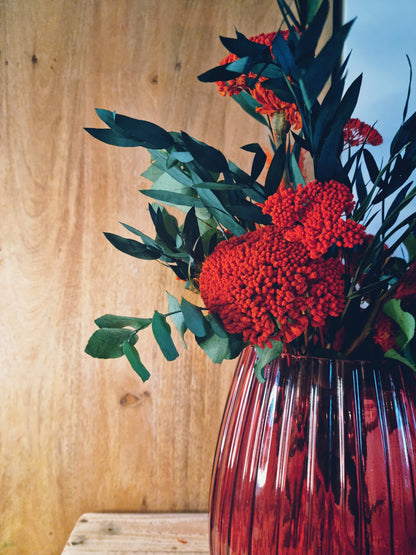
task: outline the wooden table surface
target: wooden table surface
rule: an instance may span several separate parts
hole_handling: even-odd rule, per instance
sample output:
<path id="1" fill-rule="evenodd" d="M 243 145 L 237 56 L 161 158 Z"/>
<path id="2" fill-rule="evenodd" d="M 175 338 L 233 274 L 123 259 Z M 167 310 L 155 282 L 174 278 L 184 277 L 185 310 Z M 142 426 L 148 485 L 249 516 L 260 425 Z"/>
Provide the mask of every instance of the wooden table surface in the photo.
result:
<path id="1" fill-rule="evenodd" d="M 61 555 L 106 555 L 161 554 L 170 553 L 205 554 L 209 553 L 208 525 L 208 515 L 204 513 L 87 513 L 82 515 L 76 524 Z"/>

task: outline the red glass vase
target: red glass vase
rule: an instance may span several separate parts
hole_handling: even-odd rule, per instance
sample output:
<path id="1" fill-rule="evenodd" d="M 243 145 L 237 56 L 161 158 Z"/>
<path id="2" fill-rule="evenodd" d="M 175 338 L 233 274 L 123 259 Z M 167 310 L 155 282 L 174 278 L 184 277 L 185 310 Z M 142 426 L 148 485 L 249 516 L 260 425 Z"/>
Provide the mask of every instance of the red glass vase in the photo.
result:
<path id="1" fill-rule="evenodd" d="M 254 349 L 248 348 L 241 355 L 232 384 L 220 432 L 214 464 L 210 496 L 210 540 L 212 555 L 326 554 L 416 554 L 416 374 L 392 361 L 378 365 L 367 362 L 338 361 L 285 355 L 267 366 L 265 383 L 260 384 L 254 375 L 253 366 L 256 359 Z"/>

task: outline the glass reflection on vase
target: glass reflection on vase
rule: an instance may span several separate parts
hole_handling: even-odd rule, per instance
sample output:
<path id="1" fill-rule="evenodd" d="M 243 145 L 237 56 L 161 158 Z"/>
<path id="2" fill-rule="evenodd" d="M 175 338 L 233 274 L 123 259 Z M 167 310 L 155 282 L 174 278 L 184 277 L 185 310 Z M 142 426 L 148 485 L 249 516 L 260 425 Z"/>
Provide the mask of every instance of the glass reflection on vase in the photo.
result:
<path id="1" fill-rule="evenodd" d="M 285 355 L 267 367 L 265 384 L 259 383 L 253 372 L 256 355 L 250 347 L 240 357 L 232 384 L 220 432 L 214 464 L 210 500 L 211 554 L 254 555 L 316 553 L 364 554 L 416 553 L 416 375 L 406 367 L 402 368 L 393 361 L 377 365 L 369 362 L 334 361 Z"/>

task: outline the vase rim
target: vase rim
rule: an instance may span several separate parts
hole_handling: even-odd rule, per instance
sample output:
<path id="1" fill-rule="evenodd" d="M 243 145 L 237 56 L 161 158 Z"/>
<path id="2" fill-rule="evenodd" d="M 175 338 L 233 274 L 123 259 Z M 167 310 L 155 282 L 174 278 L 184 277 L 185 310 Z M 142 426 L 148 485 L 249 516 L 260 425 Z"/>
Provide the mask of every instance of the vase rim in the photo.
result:
<path id="1" fill-rule="evenodd" d="M 376 359 L 357 359 L 335 358 L 323 357 L 308 355 L 302 355 L 287 353 L 282 353 L 276 360 L 280 360 L 286 357 L 286 358 L 302 360 L 311 360 L 320 361 L 333 364 L 348 364 L 373 365 L 375 364 L 384 366 L 389 365 L 389 366 L 393 365 L 395 366 L 400 365 L 399 361 L 392 359 Z"/>

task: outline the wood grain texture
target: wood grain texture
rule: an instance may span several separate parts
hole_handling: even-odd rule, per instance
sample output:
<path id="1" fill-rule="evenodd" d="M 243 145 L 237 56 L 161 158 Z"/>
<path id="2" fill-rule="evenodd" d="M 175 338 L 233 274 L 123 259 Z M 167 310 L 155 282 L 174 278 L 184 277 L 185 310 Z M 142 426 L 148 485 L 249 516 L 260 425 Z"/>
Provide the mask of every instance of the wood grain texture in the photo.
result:
<path id="1" fill-rule="evenodd" d="M 99 511 L 205 511 L 215 443 L 234 362 L 214 366 L 191 344 L 176 363 L 166 363 L 150 337 L 145 334 L 140 346 L 145 364 L 152 370 L 152 379 L 143 386 L 124 360 L 96 361 L 82 353 L 96 317 L 105 313 L 150 316 L 155 308 L 166 311 L 165 289 L 180 296 L 181 286 L 160 265 L 131 259 L 110 247 L 101 232 L 121 232 L 119 220 L 151 232 L 150 219 L 138 189 L 149 186 L 140 175 L 150 161 L 146 150 L 118 149 L 92 140 L 82 127 L 101 125 L 94 112 L 95 106 L 153 121 L 170 130 L 182 130 L 223 150 L 248 169 L 249 155 L 238 150 L 240 145 L 265 138 L 263 130 L 228 99 L 220 98 L 213 85 L 200 83 L 195 77 L 218 62 L 226 53 L 218 40 L 218 34 L 233 36 L 235 26 L 248 36 L 277 27 L 275 0 L 83 0 L 0 0 L 0 80 L 1 94 L 0 211 L 1 344 L 0 383 L 0 555 L 54 555 L 60 552 L 81 513 Z"/>
<path id="2" fill-rule="evenodd" d="M 208 527 L 208 515 L 204 513 L 140 514 L 112 514 L 95 513 L 82 515 L 73 530 L 61 555 L 122 555 L 142 555 L 146 554 L 159 555 L 166 553 L 186 553 L 190 555 L 197 555 L 209 552 Z"/>

